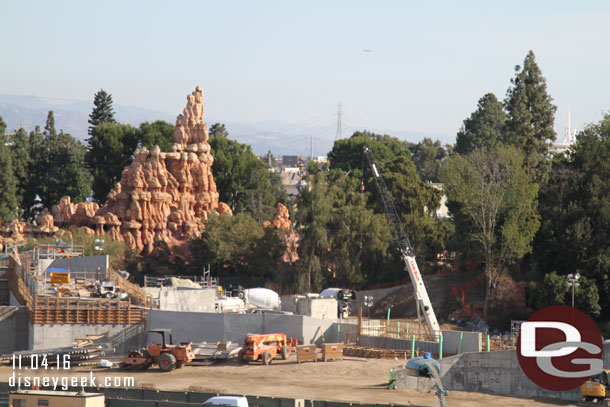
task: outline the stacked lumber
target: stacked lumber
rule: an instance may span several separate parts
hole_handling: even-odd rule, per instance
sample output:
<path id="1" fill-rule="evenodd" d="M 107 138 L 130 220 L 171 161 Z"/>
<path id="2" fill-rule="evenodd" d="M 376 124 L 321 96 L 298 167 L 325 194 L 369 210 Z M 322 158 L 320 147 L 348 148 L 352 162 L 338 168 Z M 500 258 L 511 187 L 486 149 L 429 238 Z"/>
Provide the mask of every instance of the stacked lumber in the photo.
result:
<path id="1" fill-rule="evenodd" d="M 370 348 L 350 345 L 346 345 L 343 350 L 343 355 L 350 356 L 366 358 L 389 359 L 410 359 L 410 351 L 401 350 L 383 349 Z"/>

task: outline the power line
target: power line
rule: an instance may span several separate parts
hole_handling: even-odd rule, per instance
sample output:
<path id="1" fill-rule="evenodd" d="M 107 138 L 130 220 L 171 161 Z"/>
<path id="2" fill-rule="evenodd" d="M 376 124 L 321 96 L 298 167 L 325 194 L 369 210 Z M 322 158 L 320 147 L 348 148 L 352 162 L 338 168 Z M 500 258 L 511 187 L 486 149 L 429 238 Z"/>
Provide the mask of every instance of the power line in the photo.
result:
<path id="1" fill-rule="evenodd" d="M 338 140 L 342 138 L 342 122 L 341 124 L 342 118 L 342 105 L 340 101 L 337 106 L 337 128 L 335 140 Z"/>

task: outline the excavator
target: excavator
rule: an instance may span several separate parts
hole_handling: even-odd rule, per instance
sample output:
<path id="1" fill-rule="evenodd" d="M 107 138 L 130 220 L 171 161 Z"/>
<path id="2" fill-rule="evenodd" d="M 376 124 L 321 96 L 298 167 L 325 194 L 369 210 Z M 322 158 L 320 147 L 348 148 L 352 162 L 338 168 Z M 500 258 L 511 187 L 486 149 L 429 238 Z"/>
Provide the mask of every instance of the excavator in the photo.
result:
<path id="1" fill-rule="evenodd" d="M 584 399 L 578 406 L 599 406 L 610 407 L 610 370 L 605 370 L 591 377 L 588 381 L 581 385 L 581 395 Z"/>
<path id="2" fill-rule="evenodd" d="M 440 327 L 427 292 L 423 279 L 416 262 L 414 250 L 406 234 L 400 217 L 395 207 L 391 196 L 386 186 L 383 178 L 376 163 L 372 149 L 368 146 L 364 146 L 363 151 L 373 175 L 374 181 L 381 196 L 385 211 L 385 214 L 393 236 L 397 244 L 400 254 L 413 285 L 417 308 L 418 320 L 420 317 L 420 313 L 423 313 L 429 333 L 435 341 L 438 341 L 441 333 Z"/>

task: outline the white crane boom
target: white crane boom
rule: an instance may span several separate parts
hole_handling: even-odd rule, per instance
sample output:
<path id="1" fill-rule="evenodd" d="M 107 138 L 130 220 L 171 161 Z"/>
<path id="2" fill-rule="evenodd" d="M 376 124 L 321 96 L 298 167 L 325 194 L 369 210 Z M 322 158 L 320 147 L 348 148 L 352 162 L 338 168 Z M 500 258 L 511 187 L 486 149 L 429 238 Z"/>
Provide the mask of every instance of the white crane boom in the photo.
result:
<path id="1" fill-rule="evenodd" d="M 375 183 L 381 196 L 385 211 L 386 217 L 390 226 L 391 231 L 398 245 L 399 250 L 406 269 L 409 274 L 413 285 L 418 313 L 423 312 L 426 323 L 431 335 L 437 340 L 441 332 L 439 325 L 420 272 L 415 259 L 414 251 L 404 230 L 402 222 L 395 207 L 392 199 L 376 164 L 374 156 L 370 147 L 365 146 L 363 150 L 364 154 L 367 159 L 372 172 Z"/>

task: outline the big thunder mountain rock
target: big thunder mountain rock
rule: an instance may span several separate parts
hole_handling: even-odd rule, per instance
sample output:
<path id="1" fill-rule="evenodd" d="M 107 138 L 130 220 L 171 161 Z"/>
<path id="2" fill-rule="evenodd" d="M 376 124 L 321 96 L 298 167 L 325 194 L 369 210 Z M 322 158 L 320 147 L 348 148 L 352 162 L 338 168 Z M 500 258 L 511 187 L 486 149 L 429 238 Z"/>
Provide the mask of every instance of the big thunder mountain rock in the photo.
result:
<path id="1" fill-rule="evenodd" d="M 204 229 L 204 224 L 212 210 L 218 209 L 219 197 L 211 170 L 214 161 L 210 152 L 208 127 L 204 120 L 203 92 L 201 87 L 197 86 L 196 90 L 187 96 L 187 104 L 182 114 L 178 115 L 173 136 L 174 143 L 172 152 L 161 152 L 157 145 L 150 151 L 144 147 L 135 151 L 133 163 L 124 169 L 120 180 L 108 195 L 106 203 L 95 214 L 91 221 L 97 232 L 105 231 L 124 241 L 131 247 L 145 253 L 152 252 L 155 240 L 164 240 L 170 248 L 187 244 L 190 237 L 197 235 Z"/>
<path id="2" fill-rule="evenodd" d="M 60 202 L 52 207 L 50 212 L 45 209 L 37 218 L 37 226 L 16 220 L 0 225 L 0 247 L 24 240 L 26 236 L 67 236 L 71 234 L 70 230 L 78 229 L 90 235 L 109 234 L 114 240 L 121 240 L 139 253 L 151 254 L 156 241 L 164 241 L 174 255 L 189 256 L 189 239 L 201 233 L 211 211 L 232 216 L 232 210 L 228 205 L 219 201 L 219 196 L 211 169 L 214 159 L 210 152 L 208 125 L 204 122 L 203 90 L 198 85 L 195 90 L 187 96 L 187 103 L 182 114 L 178 115 L 173 136 L 174 144 L 171 152 L 161 152 L 157 145 L 149 151 L 145 146 L 135 151 L 133 162 L 123 170 L 120 180 L 108 194 L 105 204 L 100 208 L 97 203 L 91 202 L 72 203 L 69 196 L 61 198 Z M 278 204 L 273 221 L 264 226 L 279 229 L 284 251 L 282 261 L 291 263 L 297 260 L 298 235 L 292 230 L 288 210 L 284 205 Z"/>

